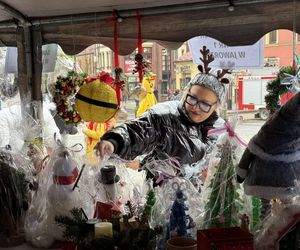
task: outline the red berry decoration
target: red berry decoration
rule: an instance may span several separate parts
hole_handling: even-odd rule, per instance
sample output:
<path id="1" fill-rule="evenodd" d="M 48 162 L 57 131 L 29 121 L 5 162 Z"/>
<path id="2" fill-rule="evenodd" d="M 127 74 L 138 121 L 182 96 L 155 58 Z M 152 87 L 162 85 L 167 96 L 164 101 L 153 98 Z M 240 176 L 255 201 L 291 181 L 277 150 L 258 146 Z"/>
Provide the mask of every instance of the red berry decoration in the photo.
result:
<path id="1" fill-rule="evenodd" d="M 78 123 L 82 122 L 82 120 L 79 114 L 74 108 L 74 106 L 70 100 L 77 92 L 80 87 L 84 84 L 85 84 L 85 80 L 86 74 L 77 74 L 76 72 L 72 71 L 68 73 L 67 77 L 58 76 L 55 86 L 55 94 L 54 98 L 53 98 L 56 104 L 56 106 L 57 114 L 61 117 L 68 123 L 78 124 Z M 76 119 L 73 118 L 75 117 Z"/>

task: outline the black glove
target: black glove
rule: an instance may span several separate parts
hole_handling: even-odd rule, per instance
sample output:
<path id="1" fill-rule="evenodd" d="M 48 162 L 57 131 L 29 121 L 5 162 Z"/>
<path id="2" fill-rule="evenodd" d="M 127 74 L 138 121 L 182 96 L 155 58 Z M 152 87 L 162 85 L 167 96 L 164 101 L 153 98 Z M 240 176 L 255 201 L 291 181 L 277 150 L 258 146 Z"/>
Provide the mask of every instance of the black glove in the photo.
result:
<path id="1" fill-rule="evenodd" d="M 236 177 L 238 183 L 243 183 L 245 179 L 246 178 L 243 178 L 238 175 Z"/>

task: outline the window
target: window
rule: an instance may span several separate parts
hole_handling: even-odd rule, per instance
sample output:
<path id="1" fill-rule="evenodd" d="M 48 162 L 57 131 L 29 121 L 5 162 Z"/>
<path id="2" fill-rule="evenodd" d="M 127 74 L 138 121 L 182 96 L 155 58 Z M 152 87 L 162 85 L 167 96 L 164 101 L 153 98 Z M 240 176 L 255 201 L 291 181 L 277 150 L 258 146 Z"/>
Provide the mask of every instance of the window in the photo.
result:
<path id="1" fill-rule="evenodd" d="M 152 54 L 152 47 L 144 47 L 143 50 L 143 54 Z"/>
<path id="2" fill-rule="evenodd" d="M 161 90 L 163 91 L 161 91 L 163 96 L 169 95 L 168 94 L 168 81 L 164 81 L 163 79 L 161 86 Z"/>
<path id="3" fill-rule="evenodd" d="M 106 69 L 109 69 L 110 63 L 109 56 L 109 52 L 106 52 Z"/>
<path id="4" fill-rule="evenodd" d="M 191 77 L 186 77 L 185 79 L 185 83 L 186 85 L 191 81 Z"/>
<path id="5" fill-rule="evenodd" d="M 105 64 L 105 55 L 103 51 L 101 54 L 101 60 L 102 58 L 101 62 L 101 66 L 102 70 L 104 70 Z"/>
<path id="6" fill-rule="evenodd" d="M 174 56 L 175 60 L 177 60 L 179 56 L 178 55 L 178 50 L 174 50 Z"/>
<path id="7" fill-rule="evenodd" d="M 300 35 L 298 33 L 296 36 L 296 41 L 299 42 L 300 42 Z"/>
<path id="8" fill-rule="evenodd" d="M 98 70 L 101 69 L 102 66 L 101 61 L 101 54 L 99 51 L 98 56 Z"/>
<path id="9" fill-rule="evenodd" d="M 279 58 L 275 57 L 265 57 L 264 60 L 264 67 L 279 67 Z"/>
<path id="10" fill-rule="evenodd" d="M 146 47 L 144 48 L 143 49 L 143 56 L 145 60 L 151 63 L 152 61 L 152 47 Z"/>
<path id="11" fill-rule="evenodd" d="M 162 49 L 162 70 L 165 71 L 170 71 L 171 67 L 170 62 L 171 64 L 170 59 L 170 54 L 166 49 Z"/>
<path id="12" fill-rule="evenodd" d="M 267 44 L 276 44 L 277 42 L 278 37 L 277 36 L 277 30 L 273 30 L 275 31 L 270 31 L 272 32 L 268 33 L 266 41 Z"/>
<path id="13" fill-rule="evenodd" d="M 182 89 L 184 88 L 183 79 L 181 77 L 179 80 L 181 90 Z"/>

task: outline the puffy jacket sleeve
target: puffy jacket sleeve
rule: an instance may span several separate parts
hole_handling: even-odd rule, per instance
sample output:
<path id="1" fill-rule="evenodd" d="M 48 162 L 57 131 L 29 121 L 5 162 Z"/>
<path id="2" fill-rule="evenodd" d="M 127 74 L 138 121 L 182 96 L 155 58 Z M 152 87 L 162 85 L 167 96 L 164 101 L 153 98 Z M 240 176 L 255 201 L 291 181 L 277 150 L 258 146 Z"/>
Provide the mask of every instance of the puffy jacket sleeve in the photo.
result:
<path id="1" fill-rule="evenodd" d="M 138 156 L 147 153 L 151 152 L 156 146 L 164 141 L 162 136 L 163 134 L 164 128 L 161 121 L 162 121 L 163 117 L 155 113 L 151 110 L 150 110 L 137 119 L 127 122 L 111 130 L 104 135 L 101 139 L 110 141 L 114 144 L 115 148 L 115 152 L 114 153 L 118 154 L 121 158 L 128 159 L 133 159 Z"/>

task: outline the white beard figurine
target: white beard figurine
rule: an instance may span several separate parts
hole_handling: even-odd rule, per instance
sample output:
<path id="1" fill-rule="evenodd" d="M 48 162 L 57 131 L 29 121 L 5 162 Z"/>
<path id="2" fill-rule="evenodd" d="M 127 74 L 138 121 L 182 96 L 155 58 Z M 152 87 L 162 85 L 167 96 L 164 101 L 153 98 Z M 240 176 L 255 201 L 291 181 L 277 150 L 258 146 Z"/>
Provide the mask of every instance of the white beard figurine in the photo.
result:
<path id="1" fill-rule="evenodd" d="M 285 201 L 298 195 L 298 190 L 295 186 L 295 181 L 300 181 L 300 104 L 300 93 L 298 93 L 282 107 L 279 111 L 272 115 L 268 121 L 263 126 L 258 133 L 250 141 L 241 159 L 237 168 L 238 182 L 245 180 L 244 185 L 245 193 L 251 195 L 266 199 L 278 199 Z"/>

